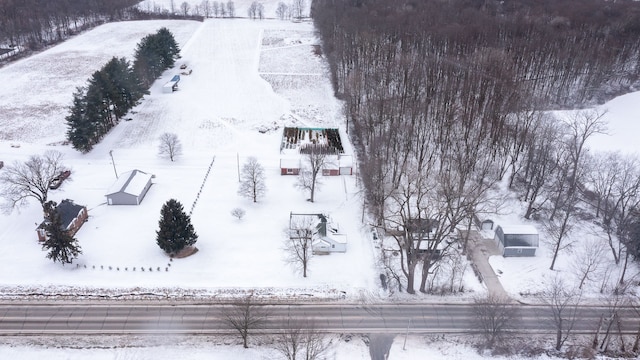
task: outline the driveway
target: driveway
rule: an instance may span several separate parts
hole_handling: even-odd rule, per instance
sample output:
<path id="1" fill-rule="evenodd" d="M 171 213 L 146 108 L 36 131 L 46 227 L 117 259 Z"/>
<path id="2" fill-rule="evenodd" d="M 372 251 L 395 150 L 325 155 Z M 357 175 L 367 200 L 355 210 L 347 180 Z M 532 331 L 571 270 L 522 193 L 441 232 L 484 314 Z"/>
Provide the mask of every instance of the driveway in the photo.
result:
<path id="1" fill-rule="evenodd" d="M 493 269 L 488 262 L 489 256 L 496 255 L 501 255 L 495 243 L 492 239 L 484 239 L 477 230 L 471 230 L 469 234 L 469 240 L 468 244 L 471 260 L 475 269 L 480 275 L 482 281 L 485 285 L 490 296 L 497 296 L 501 298 L 509 298 L 509 296 L 504 289 Z M 463 236 L 465 235 L 463 231 Z"/>

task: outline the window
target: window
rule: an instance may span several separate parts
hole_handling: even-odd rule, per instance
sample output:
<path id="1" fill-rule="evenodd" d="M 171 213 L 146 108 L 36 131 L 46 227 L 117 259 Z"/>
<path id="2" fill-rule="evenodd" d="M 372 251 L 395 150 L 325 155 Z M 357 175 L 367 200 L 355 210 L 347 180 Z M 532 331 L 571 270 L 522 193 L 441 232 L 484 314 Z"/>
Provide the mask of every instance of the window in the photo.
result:
<path id="1" fill-rule="evenodd" d="M 289 168 L 287 170 L 287 174 L 293 174 L 293 169 Z"/>

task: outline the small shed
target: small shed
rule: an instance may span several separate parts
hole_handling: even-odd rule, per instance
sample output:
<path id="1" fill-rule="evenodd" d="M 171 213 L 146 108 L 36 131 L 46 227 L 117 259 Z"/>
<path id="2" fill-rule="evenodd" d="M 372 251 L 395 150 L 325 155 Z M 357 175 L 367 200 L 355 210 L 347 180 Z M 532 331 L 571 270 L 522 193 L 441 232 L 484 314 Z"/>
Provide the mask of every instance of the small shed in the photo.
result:
<path id="1" fill-rule="evenodd" d="M 539 235 L 537 229 L 531 225 L 499 225 L 496 229 L 494 238 L 498 246 L 504 257 L 508 257 L 512 256 L 516 257 L 535 256 L 536 249 L 539 247 Z"/>
<path id="2" fill-rule="evenodd" d="M 172 79 L 163 86 L 163 92 L 166 93 L 171 93 L 178 90 L 178 84 L 180 80 L 180 75 L 174 75 Z"/>
<path id="3" fill-rule="evenodd" d="M 106 195 L 108 205 L 139 205 L 149 189 L 152 183 L 151 180 L 153 176 L 137 169 L 121 174 L 118 179 L 111 187 Z"/>
<path id="4" fill-rule="evenodd" d="M 336 176 L 340 175 L 340 173 L 338 161 L 327 161 L 323 166 L 322 171 L 322 175 L 325 176 Z M 333 160 L 337 160 L 337 156 L 336 158 L 335 156 Z"/>
<path id="5" fill-rule="evenodd" d="M 284 159 L 280 159 L 280 163 L 281 175 L 299 175 L 301 166 L 301 162 L 299 158 L 282 158 Z"/>
<path id="6" fill-rule="evenodd" d="M 60 215 L 60 219 L 62 223 L 62 227 L 65 231 L 69 232 L 71 236 L 74 236 L 88 218 L 88 212 L 85 206 L 75 204 L 72 200 L 66 199 L 56 206 L 55 211 Z M 48 235 L 47 234 L 45 228 L 47 221 L 43 221 L 36 229 L 39 241 L 45 241 Z"/>

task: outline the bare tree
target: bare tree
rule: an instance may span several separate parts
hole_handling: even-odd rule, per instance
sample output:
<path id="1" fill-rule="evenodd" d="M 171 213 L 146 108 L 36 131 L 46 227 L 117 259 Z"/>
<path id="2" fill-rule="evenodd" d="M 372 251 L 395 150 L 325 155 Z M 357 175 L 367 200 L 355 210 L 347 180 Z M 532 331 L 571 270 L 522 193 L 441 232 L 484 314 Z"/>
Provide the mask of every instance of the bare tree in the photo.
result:
<path id="1" fill-rule="evenodd" d="M 0 194 L 5 200 L 4 208 L 8 211 L 26 204 L 28 198 L 35 198 L 40 204 L 45 213 L 48 197 L 48 193 L 53 182 L 62 172 L 68 170 L 62 163 L 63 157 L 62 153 L 54 150 L 46 151 L 43 155 L 33 155 L 25 162 L 15 162 L 11 165 L 5 167 L 0 175 L 0 183 L 3 185 Z"/>
<path id="2" fill-rule="evenodd" d="M 302 19 L 305 8 L 306 3 L 305 0 L 293 0 L 291 7 L 292 8 L 294 12 L 294 16 L 298 19 Z"/>
<path id="3" fill-rule="evenodd" d="M 228 1 L 227 4 L 227 11 L 228 17 L 232 18 L 235 17 L 235 5 L 233 1 Z"/>
<path id="4" fill-rule="evenodd" d="M 183 16 L 185 16 L 185 17 L 189 15 L 190 8 L 190 4 L 187 2 L 185 1 L 181 3 L 180 8 Z"/>
<path id="5" fill-rule="evenodd" d="M 235 208 L 231 211 L 231 215 L 235 217 L 239 220 L 242 220 L 246 212 L 241 208 Z"/>
<path id="6" fill-rule="evenodd" d="M 543 300 L 548 306 L 551 311 L 550 318 L 556 330 L 556 339 L 555 348 L 558 352 L 571 334 L 577 319 L 577 312 L 580 304 L 581 296 L 581 291 L 564 283 L 560 277 L 556 276 L 547 284 L 543 294 Z"/>
<path id="7" fill-rule="evenodd" d="M 250 157 L 243 166 L 241 173 L 240 184 L 238 194 L 253 200 L 254 203 L 257 202 L 258 198 L 263 197 L 266 192 L 265 178 L 264 169 L 255 157 Z"/>
<path id="8" fill-rule="evenodd" d="M 324 340 L 324 335 L 317 331 L 312 323 L 302 322 L 292 322 L 292 319 L 286 319 L 286 325 L 281 333 L 275 338 L 275 349 L 283 355 L 285 359 L 290 360 L 302 359 L 307 360 L 314 360 L 321 359 L 329 347 L 329 343 Z"/>
<path id="9" fill-rule="evenodd" d="M 205 17 L 208 18 L 211 16 L 211 12 L 212 10 L 210 0 L 203 0 L 200 5 L 203 11 Z"/>
<path id="10" fill-rule="evenodd" d="M 279 2 L 277 6 L 276 13 L 276 14 L 280 20 L 284 20 L 286 18 L 287 14 L 287 5 L 283 2 Z"/>
<path id="11" fill-rule="evenodd" d="M 167 157 L 173 162 L 177 156 L 182 155 L 182 145 L 178 137 L 175 133 L 163 133 L 159 138 L 160 143 L 159 146 L 159 155 Z"/>
<path id="12" fill-rule="evenodd" d="M 268 319 L 269 313 L 262 304 L 258 303 L 253 299 L 252 295 L 248 295 L 223 310 L 223 318 L 225 323 L 232 329 L 236 330 L 240 335 L 243 341 L 244 348 L 248 348 L 248 338 L 252 332 L 263 327 Z"/>
<path id="13" fill-rule="evenodd" d="M 550 236 L 547 241 L 552 245 L 554 250 L 550 269 L 554 271 L 555 264 L 560 251 L 572 247 L 574 240 L 569 235 L 573 228 L 572 218 L 573 212 L 572 210 L 568 211 L 562 211 L 562 219 L 551 219 L 545 225 Z"/>
<path id="14" fill-rule="evenodd" d="M 517 329 L 516 321 L 517 317 L 517 308 L 510 304 L 508 299 L 499 297 L 494 295 L 490 295 L 485 298 L 478 298 L 474 299 L 474 310 L 476 317 L 476 321 L 482 332 L 482 334 L 485 338 L 487 347 L 491 348 L 497 341 L 501 340 L 510 329 Z"/>
<path id="15" fill-rule="evenodd" d="M 310 202 L 314 202 L 315 192 L 321 183 L 318 178 L 318 176 L 323 167 L 329 163 L 327 155 L 320 151 L 312 147 L 310 151 L 305 155 L 307 168 L 301 170 L 296 187 L 303 190 L 308 190 L 310 193 Z"/>
<path id="16" fill-rule="evenodd" d="M 300 271 L 306 279 L 310 261 L 313 255 L 313 236 L 316 229 L 317 217 L 310 215 L 292 215 L 290 219 L 290 223 L 285 242 L 286 261 Z"/>
<path id="17" fill-rule="evenodd" d="M 580 244 L 578 251 L 574 252 L 574 256 L 572 262 L 572 267 L 578 279 L 579 283 L 578 289 L 582 289 L 587 280 L 592 280 L 592 276 L 598 272 L 603 264 L 603 258 L 607 250 L 606 245 L 603 239 L 591 237 Z"/>

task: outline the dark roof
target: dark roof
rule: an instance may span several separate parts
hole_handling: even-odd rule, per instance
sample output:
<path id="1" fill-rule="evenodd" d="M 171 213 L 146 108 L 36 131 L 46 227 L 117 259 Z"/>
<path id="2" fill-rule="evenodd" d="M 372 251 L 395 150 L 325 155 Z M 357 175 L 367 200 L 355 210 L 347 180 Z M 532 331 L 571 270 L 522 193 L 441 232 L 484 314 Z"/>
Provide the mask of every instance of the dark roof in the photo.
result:
<path id="1" fill-rule="evenodd" d="M 79 213 L 84 207 L 76 204 L 72 201 L 67 199 L 62 201 L 56 208 L 56 210 L 60 216 L 63 228 L 66 229 L 71 223 L 78 215 Z"/>

